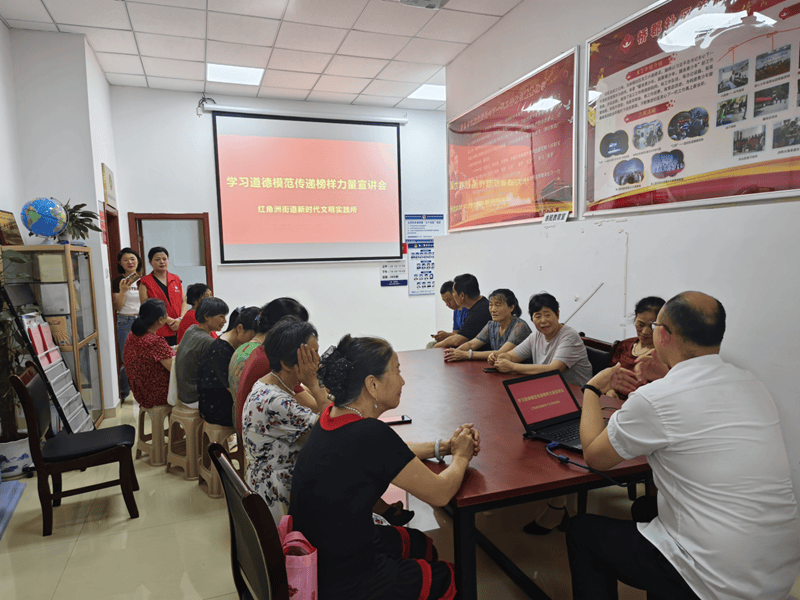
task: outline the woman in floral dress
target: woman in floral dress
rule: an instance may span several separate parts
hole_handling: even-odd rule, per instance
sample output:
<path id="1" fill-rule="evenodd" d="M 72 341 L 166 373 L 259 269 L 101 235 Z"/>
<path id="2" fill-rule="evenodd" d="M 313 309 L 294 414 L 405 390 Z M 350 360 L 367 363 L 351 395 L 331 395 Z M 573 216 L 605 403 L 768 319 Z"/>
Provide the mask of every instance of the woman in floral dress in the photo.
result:
<path id="1" fill-rule="evenodd" d="M 288 511 L 291 481 L 296 457 L 319 414 L 330 402 L 325 389 L 320 387 L 316 374 L 319 363 L 317 332 L 314 326 L 290 315 L 281 320 L 271 329 L 264 342 L 264 348 L 272 370 L 256 382 L 244 405 L 242 426 L 247 465 L 246 480 L 250 487 L 265 499 L 277 524 Z M 301 382 L 310 392 L 309 400 L 297 399 L 294 389 Z"/>

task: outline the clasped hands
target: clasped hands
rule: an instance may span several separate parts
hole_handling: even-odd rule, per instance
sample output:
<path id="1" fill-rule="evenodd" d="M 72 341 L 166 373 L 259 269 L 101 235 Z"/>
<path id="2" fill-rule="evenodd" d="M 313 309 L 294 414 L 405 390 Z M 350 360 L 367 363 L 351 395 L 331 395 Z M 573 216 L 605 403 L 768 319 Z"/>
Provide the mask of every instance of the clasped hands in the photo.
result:
<path id="1" fill-rule="evenodd" d="M 615 397 L 619 394 L 629 395 L 642 385 L 664 377 L 669 370 L 667 366 L 651 354 L 639 357 L 636 361 L 634 371 L 621 367 L 619 363 L 602 371 L 593 377 L 589 382 L 605 394 Z"/>
<path id="2" fill-rule="evenodd" d="M 444 362 L 455 362 L 469 359 L 469 355 L 468 351 L 459 350 L 454 348 L 446 348 L 444 351 Z"/>
<path id="3" fill-rule="evenodd" d="M 512 372 L 514 363 L 510 360 L 503 357 L 507 354 L 500 354 L 493 352 L 488 356 L 487 361 L 490 366 L 496 368 L 498 372 L 504 373 L 508 373 Z"/>
<path id="4" fill-rule="evenodd" d="M 475 429 L 473 423 L 467 423 L 458 427 L 449 441 L 449 453 L 454 456 L 460 456 L 469 460 L 480 452 L 480 435 L 477 429 Z"/>

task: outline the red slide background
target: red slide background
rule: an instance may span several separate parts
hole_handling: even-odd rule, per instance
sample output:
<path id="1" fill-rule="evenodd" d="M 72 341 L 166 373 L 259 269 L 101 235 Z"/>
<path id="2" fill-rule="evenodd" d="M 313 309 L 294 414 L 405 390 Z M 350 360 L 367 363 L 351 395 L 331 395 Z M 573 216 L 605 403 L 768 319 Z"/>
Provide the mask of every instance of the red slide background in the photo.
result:
<path id="1" fill-rule="evenodd" d="M 567 390 L 559 377 L 535 379 L 513 385 L 513 393 L 525 421 L 528 424 L 554 418 L 575 410 L 575 406 Z M 526 400 L 526 397 L 541 394 L 549 394 L 535 399 Z"/>
<path id="2" fill-rule="evenodd" d="M 397 153 L 393 146 L 385 143 L 225 135 L 219 135 L 217 139 L 218 151 L 223 243 L 227 245 L 291 243 L 399 242 Z M 305 181 L 335 180 L 340 188 L 340 182 L 356 182 L 355 189 L 307 189 Z M 303 180 L 303 188 L 281 189 L 254 186 L 273 182 L 278 179 Z M 284 206 L 296 212 L 283 212 Z M 327 211 L 337 206 L 333 215 Z"/>

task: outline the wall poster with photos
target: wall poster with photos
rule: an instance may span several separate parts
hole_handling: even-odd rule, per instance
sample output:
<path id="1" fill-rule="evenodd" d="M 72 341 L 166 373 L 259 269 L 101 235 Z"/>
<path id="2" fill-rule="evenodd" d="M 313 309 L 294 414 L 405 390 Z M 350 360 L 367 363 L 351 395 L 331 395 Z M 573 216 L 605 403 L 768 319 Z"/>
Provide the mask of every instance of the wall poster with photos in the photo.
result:
<path id="1" fill-rule="evenodd" d="M 553 60 L 469 111 L 448 123 L 449 183 L 449 230 L 454 231 L 540 220 L 549 212 L 574 211 L 575 135 L 574 115 L 577 47 Z"/>
<path id="2" fill-rule="evenodd" d="M 799 0 L 673 0 L 659 3 L 587 42 L 588 66 L 587 196 L 586 213 L 599 212 L 778 198 L 789 196 L 800 187 L 800 8 Z"/>

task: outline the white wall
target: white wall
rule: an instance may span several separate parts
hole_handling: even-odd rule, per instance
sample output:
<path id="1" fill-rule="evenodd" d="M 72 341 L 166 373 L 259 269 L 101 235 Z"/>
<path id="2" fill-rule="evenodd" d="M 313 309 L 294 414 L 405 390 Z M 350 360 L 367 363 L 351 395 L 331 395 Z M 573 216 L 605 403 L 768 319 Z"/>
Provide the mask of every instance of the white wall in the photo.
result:
<path id="1" fill-rule="evenodd" d="M 720 299 L 727 311 L 727 331 L 722 348 L 723 358 L 754 372 L 767 385 L 779 407 L 784 438 L 792 460 L 795 489 L 800 491 L 800 395 L 796 375 L 800 324 L 793 309 L 800 290 L 800 266 L 795 231 L 800 218 L 800 202 L 783 202 L 630 215 L 614 219 L 584 218 L 557 226 L 521 225 L 448 235 L 437 244 L 437 264 L 448 275 L 469 271 L 477 275 L 484 291 L 509 286 L 526 306 L 529 295 L 546 288 L 560 300 L 564 319 L 601 283 L 605 284 L 569 324 L 593 337 L 614 340 L 635 335 L 628 318 L 636 301 L 645 295 L 660 295 L 666 299 L 689 288 L 704 291 Z M 562 52 L 649 4 L 645 1 L 585 3 L 578 0 L 525 0 L 448 66 L 448 119 L 456 116 Z M 447 325 L 451 317 L 445 307 L 437 305 L 437 323 Z"/>
<path id="2" fill-rule="evenodd" d="M 111 100 L 118 167 L 115 171 L 122 224 L 127 222 L 126 212 L 209 213 L 212 242 L 213 278 L 215 294 L 231 305 L 261 305 L 278 296 L 294 296 L 309 309 L 311 320 L 319 330 L 322 348 L 336 342 L 345 333 L 378 335 L 386 338 L 399 350 L 424 347 L 434 326 L 434 304 L 439 296 L 409 297 L 407 287 L 383 288 L 379 287 L 379 263 L 365 263 L 310 265 L 219 266 L 219 230 L 211 116 L 206 114 L 199 118 L 195 111 L 200 94 L 111 86 Z M 443 112 L 409 111 L 349 106 L 224 97 L 214 94 L 214 100 L 223 105 L 269 107 L 276 110 L 332 113 L 343 116 L 408 116 L 409 123 L 401 127 L 402 198 L 405 213 L 445 213 L 446 187 L 445 119 Z"/>
<path id="3" fill-rule="evenodd" d="M 13 66 L 9 31 L 4 24 L 0 24 L 0 141 L 0 179 L 3 183 L 0 193 L 0 209 L 13 212 L 21 231 L 23 227 L 20 220 L 19 211 L 24 203 L 19 201 L 24 198 L 23 187 L 22 168 L 19 153 L 19 139 L 17 121 Z"/>
<path id="4" fill-rule="evenodd" d="M 64 34 L 13 29 L 10 33 L 17 107 L 18 143 L 23 182 L 22 191 L 15 199 L 14 210 L 17 214 L 27 200 L 41 196 L 57 198 L 65 204 L 71 200 L 73 204 L 86 203 L 89 209 L 96 210 L 96 201 L 102 198 L 102 180 L 98 175 L 101 161 L 113 161 L 113 138 L 110 133 L 108 86 L 92 53 L 82 35 Z M 99 351 L 103 365 L 103 389 L 106 407 L 114 407 L 118 401 L 116 368 L 113 357 L 113 336 L 110 301 L 110 285 L 103 267 L 105 247 L 101 245 L 98 234 L 93 232 L 88 241 L 93 256 L 99 339 Z M 99 401 L 93 408 L 99 410 Z"/>

